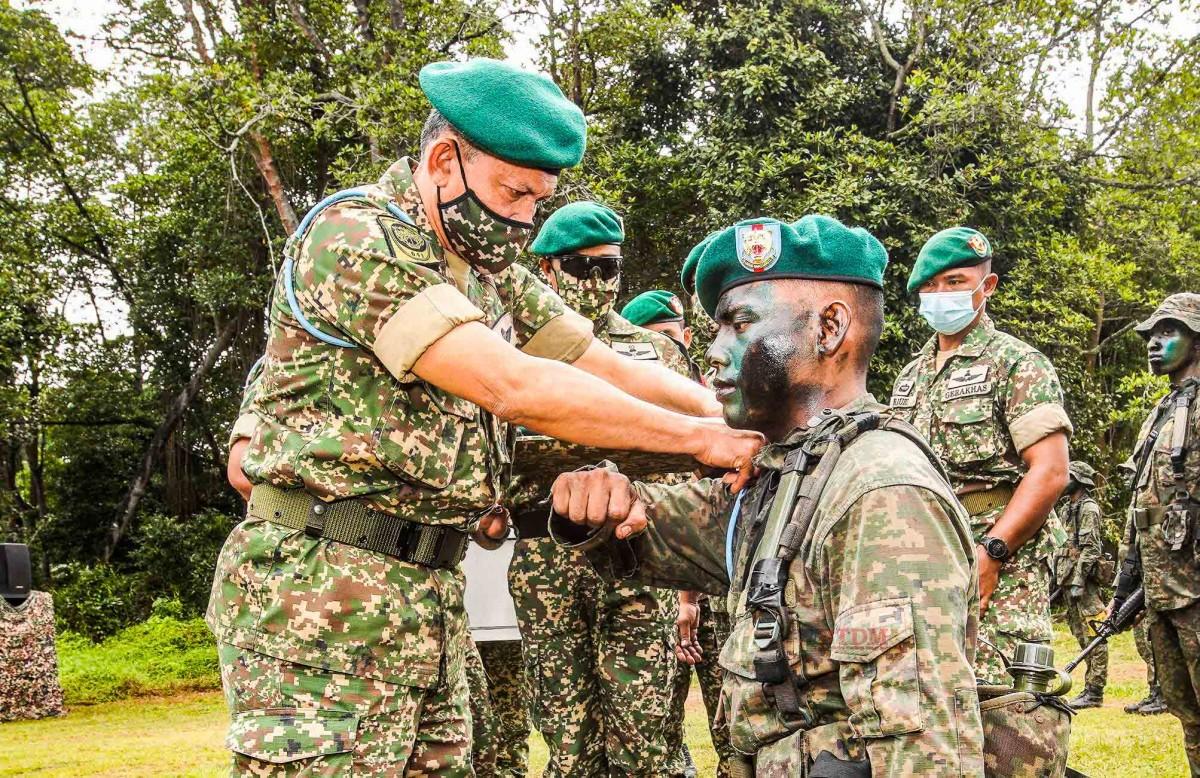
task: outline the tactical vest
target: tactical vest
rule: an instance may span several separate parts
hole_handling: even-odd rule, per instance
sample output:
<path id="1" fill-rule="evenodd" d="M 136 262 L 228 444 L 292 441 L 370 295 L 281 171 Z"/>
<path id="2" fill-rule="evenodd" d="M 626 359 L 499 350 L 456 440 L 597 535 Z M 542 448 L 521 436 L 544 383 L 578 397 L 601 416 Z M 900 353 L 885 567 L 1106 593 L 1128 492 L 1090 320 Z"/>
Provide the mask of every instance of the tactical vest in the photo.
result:
<path id="1" fill-rule="evenodd" d="M 805 440 L 786 455 L 773 495 L 758 493 L 759 506 L 771 501 L 767 518 L 747 542 L 755 549 L 747 575 L 746 606 L 754 621 L 754 681 L 738 677 L 733 681 L 736 699 L 727 706 L 752 724 L 729 721 L 733 747 L 744 753 L 776 753 L 782 743 L 799 758 L 814 757 L 813 765 L 793 766 L 809 776 L 870 777 L 872 768 L 865 752 L 847 755 L 851 761 L 830 758 L 837 750 L 814 727 L 816 717 L 805 690 L 806 680 L 796 670 L 800 640 L 795 634 L 801 627 L 788 612 L 790 567 L 805 543 L 825 487 L 842 453 L 867 431 L 884 430 L 903 435 L 923 453 L 950 490 L 948 474 L 924 438 L 905 421 L 894 416 L 872 412 L 828 414 Z M 1065 776 L 1071 713 L 1057 698 L 1002 687 L 978 687 L 988 776 Z M 747 758 L 734 765 L 734 776 L 754 776 L 755 761 Z M 733 552 L 729 548 L 726 561 L 733 576 Z M 736 515 L 729 530 L 731 541 Z M 803 737 L 803 748 L 794 740 Z M 778 765 L 769 758 L 771 769 Z"/>

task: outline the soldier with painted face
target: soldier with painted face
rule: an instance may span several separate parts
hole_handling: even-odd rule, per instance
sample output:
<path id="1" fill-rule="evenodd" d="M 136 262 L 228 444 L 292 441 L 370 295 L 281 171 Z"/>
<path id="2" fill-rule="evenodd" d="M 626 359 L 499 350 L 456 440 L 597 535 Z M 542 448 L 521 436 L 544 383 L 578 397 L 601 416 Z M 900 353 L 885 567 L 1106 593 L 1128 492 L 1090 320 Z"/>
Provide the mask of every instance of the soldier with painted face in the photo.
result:
<path id="1" fill-rule="evenodd" d="M 509 574 L 530 679 L 532 718 L 548 746 L 548 776 L 661 776 L 681 773 L 678 737 L 672 751 L 667 731 L 670 690 L 680 669 L 670 647 L 676 613 L 674 592 L 637 585 L 610 585 L 594 575 L 580 554 L 559 550 L 547 534 L 545 497 L 554 478 L 565 467 L 553 467 L 518 484 L 511 502 L 520 535 Z M 596 338 L 631 360 L 663 365 L 686 377 L 689 366 L 684 353 L 667 337 L 631 324 L 613 310 L 621 281 L 621 246 L 625 238 L 622 220 L 613 210 L 594 202 L 576 202 L 560 208 L 548 218 L 531 247 L 546 281 L 571 308 L 590 321 Z"/>
<path id="2" fill-rule="evenodd" d="M 1086 647 L 1094 636 L 1088 625 L 1092 621 L 1104 619 L 1105 604 L 1100 594 L 1099 566 L 1103 553 L 1103 521 L 1101 508 L 1092 495 L 1095 471 L 1087 462 L 1075 461 L 1070 464 L 1068 485 L 1064 493 L 1065 503 L 1061 511 L 1068 542 L 1056 554 L 1054 562 L 1054 582 L 1061 588 L 1069 627 L 1081 648 Z M 1085 689 L 1069 703 L 1075 710 L 1102 706 L 1107 677 L 1108 644 L 1104 642 L 1088 656 Z"/>
<path id="3" fill-rule="evenodd" d="M 1000 279 L 991 269 L 992 247 L 987 238 L 973 228 L 955 227 L 937 233 L 922 247 L 907 284 L 908 292 L 920 292 L 920 312 L 935 333 L 899 375 L 893 387 L 891 406 L 923 434 L 948 469 L 957 495 L 970 515 L 977 546 L 981 617 L 977 675 L 988 684 L 1006 684 L 1009 679 L 998 651 L 1009 657 L 1019 642 L 1048 643 L 1052 637 L 1048 563 L 1064 537 L 1052 510 L 1066 484 L 1069 461 L 1068 440 L 1073 428 L 1063 406 L 1063 393 L 1050 360 L 1028 344 L 995 328 L 985 308 Z"/>
<path id="4" fill-rule="evenodd" d="M 1143 424 L 1134 451 L 1135 477 L 1133 501 L 1125 537 L 1126 549 L 1132 545 L 1136 553 L 1129 558 L 1139 562 L 1147 607 L 1147 628 L 1154 652 L 1156 673 L 1168 711 L 1181 720 L 1185 748 L 1193 776 L 1200 776 L 1200 402 L 1195 401 L 1200 382 L 1200 294 L 1182 293 L 1169 296 L 1148 319 L 1134 329 L 1146 340 L 1149 366 L 1152 373 L 1170 377 L 1171 389 Z"/>
<path id="5" fill-rule="evenodd" d="M 578 541 L 602 575 L 726 596 L 734 626 L 719 659 L 725 671 L 721 710 L 734 748 L 754 761 L 740 766 L 761 776 L 910 775 L 983 775 L 982 738 L 973 667 L 978 608 L 974 545 L 967 518 L 936 460 L 917 433 L 894 419 L 866 390 L 867 368 L 883 327 L 882 277 L 887 253 L 874 237 L 824 216 L 807 216 L 792 225 L 765 218 L 742 221 L 712 238 L 697 264 L 697 287 L 701 301 L 720 328 L 705 357 L 715 367 L 714 387 L 731 426 L 762 431 L 769 441 L 756 461 L 762 473 L 752 488 L 736 493 L 711 478 L 674 486 L 634 483 L 610 467 L 564 474 L 554 483 L 554 511 L 595 531 Z M 576 541 L 561 522 L 552 525 L 567 543 Z"/>
<path id="6" fill-rule="evenodd" d="M 678 592 L 678 602 L 676 658 L 695 669 L 707 715 L 711 740 L 718 757 L 716 778 L 728 778 L 733 754 L 726 729 L 717 725 L 716 716 L 723 675 L 718 659 L 720 649 L 729 633 L 729 621 L 722 598 L 708 596 L 698 592 Z M 692 344 L 693 332 L 686 319 L 685 308 L 677 296 L 667 290 L 651 290 L 638 295 L 622 309 L 621 315 L 633 323 L 669 336 L 687 354 Z M 686 701 L 691 687 L 691 672 L 681 672 L 678 677 L 671 706 L 671 715 L 676 718 L 668 729 L 673 735 L 683 736 Z M 691 258 L 700 256 L 694 249 L 685 265 L 686 286 L 690 289 L 694 262 Z M 701 380 L 701 369 L 688 356 L 693 380 Z"/>
<path id="7" fill-rule="evenodd" d="M 469 648 L 460 563 L 469 536 L 492 545 L 507 532 L 507 512 L 501 507 L 510 461 L 512 423 L 589 446 L 693 454 L 717 467 L 747 469 L 760 441 L 700 415 L 716 412 L 712 397 L 681 376 L 616 354 L 593 336 L 591 323 L 566 308 L 555 292 L 513 261 L 524 249 L 538 203 L 553 194 L 559 170 L 579 163 L 585 144 L 584 116 L 547 77 L 490 59 L 430 64 L 420 72 L 420 85 L 434 107 L 422 133 L 420 158 L 394 163 L 377 183 L 332 195 L 311 211 L 289 241 L 273 297 L 266 351 L 248 412 L 252 433 L 240 467 L 253 485 L 247 519 L 230 534 L 218 562 L 207 619 L 216 636 L 231 725 L 227 739 L 238 771 L 248 774 L 470 774 L 471 730 L 464 663 Z"/>

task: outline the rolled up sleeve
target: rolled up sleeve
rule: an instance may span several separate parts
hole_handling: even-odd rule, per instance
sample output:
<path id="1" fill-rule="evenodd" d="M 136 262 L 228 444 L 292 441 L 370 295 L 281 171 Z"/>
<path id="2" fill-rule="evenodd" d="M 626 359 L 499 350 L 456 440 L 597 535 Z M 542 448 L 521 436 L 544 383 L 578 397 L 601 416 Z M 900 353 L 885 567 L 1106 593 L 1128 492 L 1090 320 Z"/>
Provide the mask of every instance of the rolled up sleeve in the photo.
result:
<path id="1" fill-rule="evenodd" d="M 483 320 L 483 312 L 469 301 L 457 288 L 447 282 L 426 288 L 409 299 L 390 316 L 375 339 L 374 352 L 381 362 L 394 376 L 403 381 L 414 380 L 410 369 L 431 345 L 455 328 L 464 323 Z"/>
<path id="2" fill-rule="evenodd" d="M 1073 432 L 1073 426 L 1063 406 L 1056 403 L 1039 406 L 1010 422 L 1009 431 L 1016 448 L 1020 452 L 1052 434 L 1061 431 L 1069 437 Z"/>

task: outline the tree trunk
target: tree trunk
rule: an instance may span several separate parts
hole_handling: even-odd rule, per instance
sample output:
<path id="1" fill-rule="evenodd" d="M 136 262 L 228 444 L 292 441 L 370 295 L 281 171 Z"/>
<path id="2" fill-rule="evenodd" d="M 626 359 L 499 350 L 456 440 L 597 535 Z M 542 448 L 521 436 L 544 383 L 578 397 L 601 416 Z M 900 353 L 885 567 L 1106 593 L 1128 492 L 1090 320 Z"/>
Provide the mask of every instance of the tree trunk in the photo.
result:
<path id="1" fill-rule="evenodd" d="M 240 328 L 241 316 L 235 316 L 226 323 L 195 369 L 189 380 L 171 404 L 163 420 L 151 438 L 137 472 L 132 479 L 126 494 L 116 512 L 120 518 L 112 523 L 103 555 L 104 563 L 110 562 L 117 546 L 127 532 L 140 502 L 148 487 L 150 479 L 160 460 L 169 437 L 183 418 L 188 408 L 198 393 L 204 381 L 222 354 L 229 348 Z"/>
<path id="2" fill-rule="evenodd" d="M 256 132 L 249 132 L 252 144 L 249 148 L 252 156 L 274 205 L 278 216 L 289 234 L 293 233 L 298 226 L 298 219 L 288 199 L 274 159 L 270 142 L 266 137 Z"/>

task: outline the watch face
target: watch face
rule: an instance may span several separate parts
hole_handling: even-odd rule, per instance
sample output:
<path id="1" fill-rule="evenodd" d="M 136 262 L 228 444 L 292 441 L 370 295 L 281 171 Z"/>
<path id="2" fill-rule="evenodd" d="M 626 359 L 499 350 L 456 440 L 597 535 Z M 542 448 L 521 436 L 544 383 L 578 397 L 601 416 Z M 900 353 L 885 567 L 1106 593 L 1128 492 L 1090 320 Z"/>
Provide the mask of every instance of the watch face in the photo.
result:
<path id="1" fill-rule="evenodd" d="M 997 538 L 993 538 L 988 541 L 986 548 L 989 555 L 993 558 L 1001 560 L 1007 557 L 1008 553 L 1007 544 L 1001 539 Z"/>

